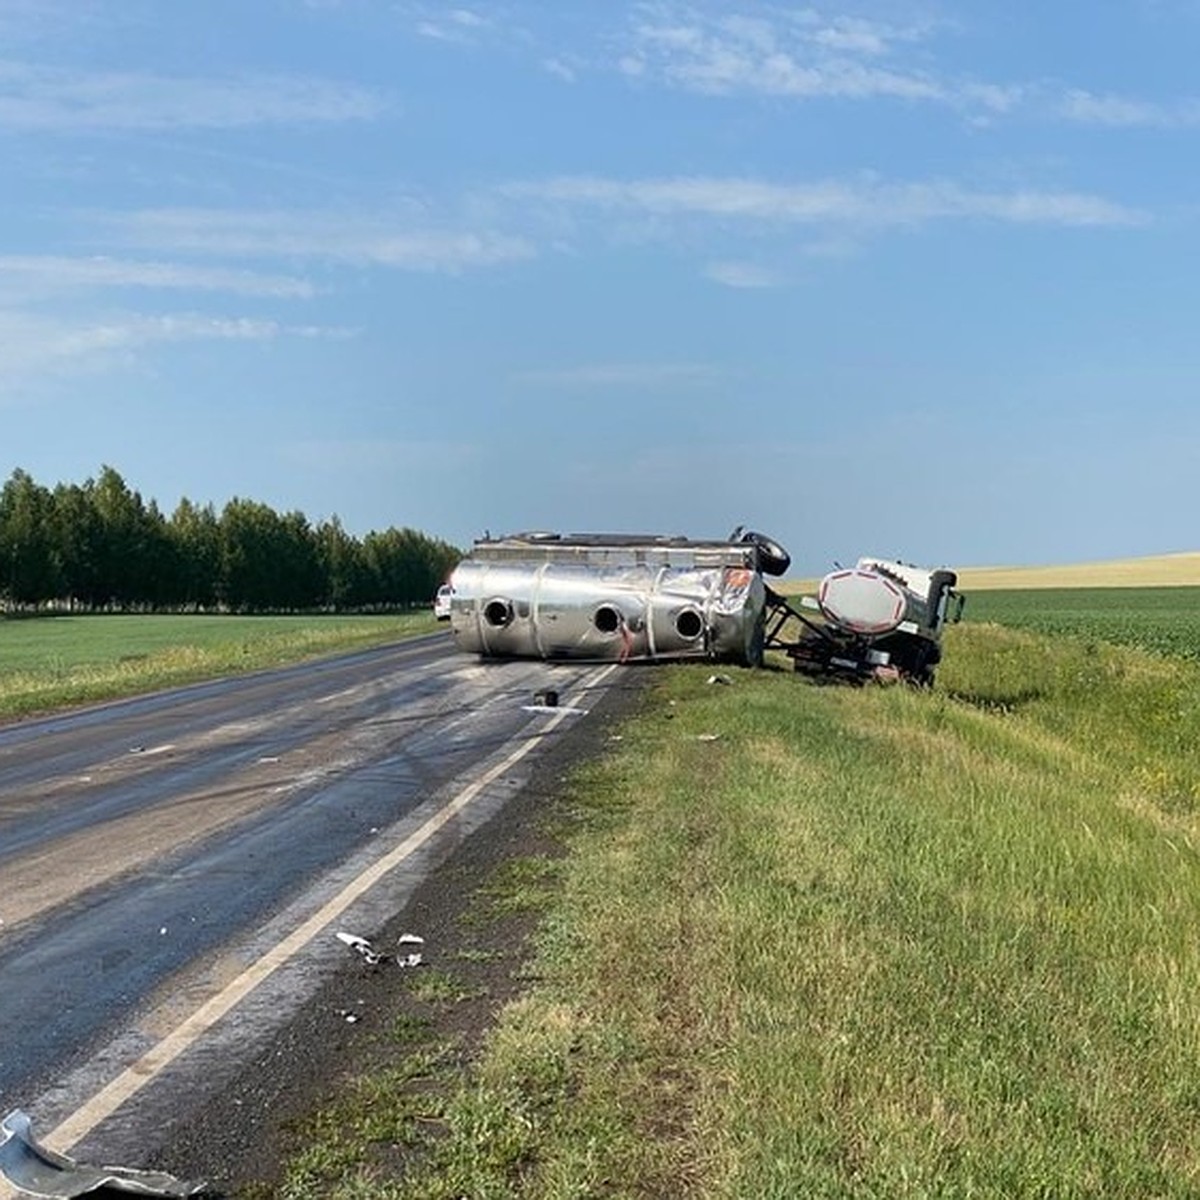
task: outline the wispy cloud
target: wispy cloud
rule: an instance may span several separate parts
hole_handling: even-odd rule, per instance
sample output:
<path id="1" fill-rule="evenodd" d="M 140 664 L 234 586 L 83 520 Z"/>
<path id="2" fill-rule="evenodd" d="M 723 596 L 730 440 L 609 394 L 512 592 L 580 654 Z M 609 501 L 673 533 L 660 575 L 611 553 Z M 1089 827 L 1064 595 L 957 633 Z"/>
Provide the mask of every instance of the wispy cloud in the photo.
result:
<path id="1" fill-rule="evenodd" d="M 705 268 L 704 273 L 706 277 L 725 286 L 737 289 L 764 289 L 780 286 L 784 281 L 778 272 L 755 263 L 738 261 L 722 261 L 709 263 Z"/>
<path id="2" fill-rule="evenodd" d="M 103 129 L 156 130 L 183 128 L 233 128 L 268 125 L 339 122 L 374 119 L 386 110 L 389 104 L 381 95 L 356 85 L 292 76 L 257 75 L 226 78 L 180 78 L 143 73 L 83 72 L 0 60 L 0 129 L 21 132 L 77 132 Z"/>
<path id="3" fill-rule="evenodd" d="M 39 294 L 116 287 L 208 291 L 280 299 L 313 297 L 317 291 L 308 280 L 292 277 L 174 263 L 148 262 L 98 257 L 79 258 L 44 255 L 0 256 L 0 288 L 7 282 L 15 282 L 25 289 Z"/>
<path id="4" fill-rule="evenodd" d="M 10 384 L 48 373 L 92 372 L 131 365 L 136 360 L 136 352 L 156 344 L 202 341 L 269 341 L 284 337 L 350 337 L 349 331 L 311 326 L 289 326 L 274 321 L 234 317 L 216 317 L 192 313 L 170 315 L 120 314 L 88 320 L 53 319 L 0 310 L 0 383 Z"/>
<path id="5" fill-rule="evenodd" d="M 578 67 L 567 58 L 563 56 L 550 56 L 542 60 L 542 67 L 548 73 L 568 83 L 576 83 L 578 76 Z"/>
<path id="6" fill-rule="evenodd" d="M 714 96 L 756 95 L 807 100 L 823 98 L 861 101 L 882 99 L 941 104 L 964 114 L 972 123 L 987 124 L 997 117 L 1023 112 L 1040 119 L 1065 120 L 1115 127 L 1188 127 L 1200 125 L 1200 100 L 1192 98 L 1163 102 L 1097 94 L 1044 80 L 986 80 L 938 67 L 936 39 L 953 27 L 929 21 L 887 22 L 806 7 L 793 9 L 764 5 L 738 11 L 734 6 L 694 0 L 651 0 L 635 6 L 623 35 L 623 48 L 611 65 L 632 79 Z"/>
<path id="7" fill-rule="evenodd" d="M 1010 223 L 1079 226 L 1127 226 L 1147 223 L 1147 214 L 1101 197 L 1081 192 L 1029 189 L 1002 191 L 974 189 L 952 181 L 890 183 L 872 176 L 783 184 L 754 179 L 697 176 L 634 180 L 619 180 L 593 176 L 566 176 L 507 185 L 501 190 L 509 196 L 578 209 L 621 211 L 666 218 L 696 217 L 748 224 L 781 223 L 841 225 L 868 229 L 920 224 L 937 220 L 987 220 Z"/>
<path id="8" fill-rule="evenodd" d="M 523 260 L 535 254 L 533 244 L 523 238 L 494 232 L 418 227 L 408 215 L 394 220 L 374 214 L 307 211 L 234 211 L 199 209 L 157 209 L 110 217 L 109 222 L 127 243 L 150 250 L 260 260 L 282 258 L 378 266 L 405 270 L 454 272 Z"/>
<path id="9" fill-rule="evenodd" d="M 444 41 L 467 42 L 492 25 L 492 21 L 476 11 L 461 7 L 448 9 L 440 5 L 437 9 L 424 9 L 429 15 L 418 18 L 415 28 L 422 36 Z"/>
<path id="10" fill-rule="evenodd" d="M 953 90 L 925 71 L 890 60 L 900 46 L 925 39 L 929 30 L 917 25 L 899 26 L 842 15 L 827 15 L 812 9 L 755 11 L 755 15 L 738 14 L 723 6 L 714 11 L 691 4 L 662 2 L 637 6 L 626 36 L 626 48 L 616 65 L 627 75 L 709 94 L 753 93 L 808 98 L 824 96 L 860 99 L 883 96 L 910 100 L 950 100 Z"/>
<path id="11" fill-rule="evenodd" d="M 484 12 L 485 6 L 448 5 L 437 0 L 398 0 L 393 9 L 421 38 L 462 46 L 473 46 L 485 41 L 505 40 L 514 31 L 511 19 L 498 20 L 494 13 Z"/>
<path id="12" fill-rule="evenodd" d="M 710 386 L 720 379 L 720 370 L 707 364 L 695 363 L 604 363 L 562 368 L 536 369 L 519 372 L 513 376 L 513 382 L 528 386 L 585 389 L 602 388 L 651 389 L 672 386 Z"/>
<path id="13" fill-rule="evenodd" d="M 1171 128 L 1188 128 L 1200 125 L 1200 99 L 1191 98 L 1165 103 L 1148 101 L 1110 95 L 1097 95 L 1084 90 L 1074 89 L 1067 92 L 1058 107 L 1060 115 L 1073 122 L 1118 128 L 1148 127 Z"/>

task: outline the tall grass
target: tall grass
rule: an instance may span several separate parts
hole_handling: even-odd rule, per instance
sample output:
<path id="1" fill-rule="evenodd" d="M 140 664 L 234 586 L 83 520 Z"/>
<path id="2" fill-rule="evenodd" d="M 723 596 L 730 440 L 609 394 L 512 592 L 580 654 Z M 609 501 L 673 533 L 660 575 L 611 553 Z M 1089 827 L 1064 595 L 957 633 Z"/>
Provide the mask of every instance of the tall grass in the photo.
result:
<path id="1" fill-rule="evenodd" d="M 426 1141 L 410 1172 L 357 1175 L 353 1184 L 323 1179 L 321 1194 L 421 1196 L 974 1197 L 1194 1196 L 1200 1188 L 1200 857 L 1198 850 L 1200 671 L 1186 663 L 983 625 L 952 631 L 937 690 L 815 687 L 784 673 L 735 672 L 733 687 L 706 686 L 703 667 L 668 668 L 610 753 L 577 776 L 565 811 L 571 851 L 543 924 L 530 992 L 503 1013 L 484 1058 L 445 1100 L 438 1137 Z"/>

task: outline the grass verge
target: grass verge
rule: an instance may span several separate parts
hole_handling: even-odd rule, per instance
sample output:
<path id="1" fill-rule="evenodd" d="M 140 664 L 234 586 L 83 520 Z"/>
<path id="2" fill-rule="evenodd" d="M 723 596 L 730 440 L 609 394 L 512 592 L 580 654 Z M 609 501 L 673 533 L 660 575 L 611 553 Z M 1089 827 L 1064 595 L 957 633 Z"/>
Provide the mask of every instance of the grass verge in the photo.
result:
<path id="1" fill-rule="evenodd" d="M 834 1197 L 1195 1196 L 1200 1184 L 1195 1128 L 1200 1111 L 1200 766 L 1192 750 L 1200 734 L 1200 672 L 1192 663 L 981 624 L 952 630 L 937 690 L 818 688 L 779 672 L 735 672 L 733 687 L 706 687 L 704 667 L 664 668 L 640 714 L 606 756 L 577 773 L 559 807 L 570 854 L 545 872 L 523 865 L 508 881 L 544 913 L 527 991 L 503 1011 L 482 1055 L 468 1070 L 446 1065 L 424 1122 L 387 1133 L 401 1149 L 383 1165 L 359 1154 L 352 1173 L 326 1172 L 312 1191 L 293 1175 L 287 1197 Z"/>
<path id="2" fill-rule="evenodd" d="M 196 616 L 140 615 L 66 616 L 0 620 L 0 720 L 86 703 L 91 703 L 372 646 L 435 630 L 436 623 L 427 611 L 385 616 Z"/>

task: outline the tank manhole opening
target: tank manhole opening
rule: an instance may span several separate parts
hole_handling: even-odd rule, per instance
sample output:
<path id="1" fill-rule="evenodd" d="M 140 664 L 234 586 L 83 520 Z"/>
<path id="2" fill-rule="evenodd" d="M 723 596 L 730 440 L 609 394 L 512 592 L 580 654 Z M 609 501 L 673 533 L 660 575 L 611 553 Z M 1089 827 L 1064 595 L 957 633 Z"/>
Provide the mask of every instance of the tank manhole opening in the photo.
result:
<path id="1" fill-rule="evenodd" d="M 616 633 L 622 624 L 622 615 L 619 610 L 610 605 L 602 605 L 595 611 L 593 622 L 597 630 L 606 634 Z"/>
<path id="2" fill-rule="evenodd" d="M 513 613 L 511 604 L 507 601 L 499 599 L 493 599 L 486 604 L 483 613 L 485 621 L 493 627 L 504 627 L 512 621 Z"/>
<path id="3" fill-rule="evenodd" d="M 703 630 L 703 621 L 700 613 L 692 609 L 685 609 L 676 616 L 675 623 L 676 629 L 680 636 L 689 640 L 699 637 Z"/>

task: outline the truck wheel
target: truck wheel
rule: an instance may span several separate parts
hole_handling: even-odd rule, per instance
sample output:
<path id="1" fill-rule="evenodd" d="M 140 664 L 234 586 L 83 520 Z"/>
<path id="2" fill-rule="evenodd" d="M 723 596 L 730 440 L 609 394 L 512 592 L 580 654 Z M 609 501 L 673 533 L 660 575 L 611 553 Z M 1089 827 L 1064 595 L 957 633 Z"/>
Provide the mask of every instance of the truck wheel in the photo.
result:
<path id="1" fill-rule="evenodd" d="M 766 535 L 749 530 L 741 537 L 742 543 L 751 543 L 757 548 L 759 569 L 765 574 L 773 576 L 782 576 L 788 569 L 791 562 L 790 554 L 777 542 Z"/>

